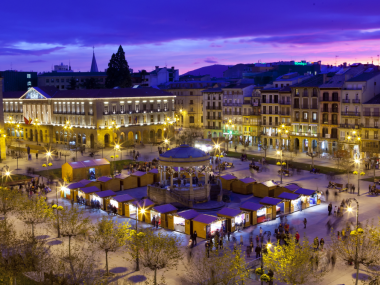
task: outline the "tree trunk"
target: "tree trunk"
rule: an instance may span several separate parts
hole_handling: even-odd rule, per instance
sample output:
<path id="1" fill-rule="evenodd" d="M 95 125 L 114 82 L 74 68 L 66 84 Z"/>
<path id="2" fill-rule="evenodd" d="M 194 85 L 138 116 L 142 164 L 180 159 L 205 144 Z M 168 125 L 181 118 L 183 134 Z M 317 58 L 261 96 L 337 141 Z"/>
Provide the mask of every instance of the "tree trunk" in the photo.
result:
<path id="1" fill-rule="evenodd" d="M 32 235 L 34 238 L 34 223 L 30 224 L 32 225 Z"/>
<path id="2" fill-rule="evenodd" d="M 108 261 L 108 250 L 105 250 L 106 256 L 106 272 L 107 276 L 109 276 Z"/>
<path id="3" fill-rule="evenodd" d="M 154 285 L 157 285 L 157 268 L 155 268 L 154 273 Z"/>
<path id="4" fill-rule="evenodd" d="M 71 235 L 69 235 L 69 258 L 71 261 Z"/>

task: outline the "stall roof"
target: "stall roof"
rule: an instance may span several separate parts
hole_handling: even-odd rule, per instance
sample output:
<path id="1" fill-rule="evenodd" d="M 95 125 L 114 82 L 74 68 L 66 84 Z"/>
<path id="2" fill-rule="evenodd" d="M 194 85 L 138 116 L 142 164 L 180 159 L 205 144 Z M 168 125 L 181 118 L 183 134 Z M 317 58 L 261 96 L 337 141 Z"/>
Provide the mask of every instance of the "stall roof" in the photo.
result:
<path id="1" fill-rule="evenodd" d="M 234 177 L 236 176 L 230 174 L 226 174 L 226 175 L 220 177 L 226 180 L 238 179 L 236 178 L 238 177 Z"/>
<path id="2" fill-rule="evenodd" d="M 138 171 L 135 172 L 131 174 L 134 176 L 142 176 L 146 174 L 146 172 Z"/>
<path id="3" fill-rule="evenodd" d="M 305 195 L 310 196 L 316 192 L 317 191 L 313 190 L 302 188 L 297 189 L 294 193 L 297 194 Z"/>
<path id="4" fill-rule="evenodd" d="M 97 181 L 104 182 L 109 182 L 107 181 L 112 180 L 112 178 L 104 176 L 97 178 Z"/>
<path id="5" fill-rule="evenodd" d="M 265 197 L 258 203 L 268 205 L 276 205 L 282 202 L 282 200 L 280 199 L 269 197 Z"/>
<path id="6" fill-rule="evenodd" d="M 286 185 L 283 187 L 293 192 L 301 187 L 296 184 L 292 183 L 293 184 Z"/>
<path id="7" fill-rule="evenodd" d="M 240 214 L 241 214 L 242 211 L 239 209 L 235 209 L 226 207 L 224 208 L 223 208 L 219 211 L 216 213 L 218 214 L 231 217 L 234 217 Z"/>
<path id="8" fill-rule="evenodd" d="M 189 209 L 191 210 L 187 210 L 177 213 L 177 214 L 187 220 L 189 220 L 193 219 L 199 215 L 199 213 L 193 209 Z"/>
<path id="9" fill-rule="evenodd" d="M 66 186 L 67 189 L 74 189 L 79 188 L 83 188 L 87 185 L 85 185 L 79 182 L 74 182 L 76 183 L 73 183 L 69 185 Z"/>
<path id="10" fill-rule="evenodd" d="M 119 195 L 112 198 L 115 200 L 120 203 L 134 200 L 136 199 L 134 198 L 128 194 L 122 194 L 124 195 Z"/>
<path id="11" fill-rule="evenodd" d="M 251 202 L 246 202 L 239 207 L 245 209 L 252 211 L 256 211 L 263 207 L 263 205 Z"/>
<path id="12" fill-rule="evenodd" d="M 193 221 L 195 221 L 206 224 L 210 224 L 219 219 L 217 218 L 219 217 L 203 214 L 199 214 L 198 216 L 193 219 Z"/>
<path id="13" fill-rule="evenodd" d="M 106 190 L 104 191 L 103 191 L 96 193 L 97 196 L 101 198 L 112 197 L 110 196 L 115 196 L 117 195 L 114 191 L 110 190 Z"/>
<path id="14" fill-rule="evenodd" d="M 155 169 L 152 169 L 148 172 L 151 173 L 158 174 L 158 172 L 159 174 L 158 169 L 154 168 Z"/>
<path id="15" fill-rule="evenodd" d="M 133 204 L 138 206 L 140 208 L 144 207 L 148 207 L 154 205 L 154 202 L 148 199 L 144 199 L 139 201 L 134 201 L 132 202 Z"/>
<path id="16" fill-rule="evenodd" d="M 88 167 L 92 167 L 104 165 L 109 165 L 110 163 L 107 159 L 101 158 L 103 159 L 98 159 L 82 161 L 72 162 L 68 162 L 69 165 L 74 169 Z"/>
<path id="17" fill-rule="evenodd" d="M 120 179 L 124 179 L 130 176 L 131 175 L 121 173 L 117 175 L 116 174 L 115 178 Z"/>
<path id="18" fill-rule="evenodd" d="M 271 180 L 263 182 L 262 183 L 262 184 L 268 187 L 273 187 L 278 185 L 278 184 Z"/>
<path id="19" fill-rule="evenodd" d="M 99 192 L 101 191 L 98 187 L 94 186 L 90 186 L 90 187 L 81 188 L 80 191 L 84 192 L 85 194 L 96 193 L 94 192 Z"/>
<path id="20" fill-rule="evenodd" d="M 278 198 L 290 200 L 295 200 L 299 198 L 299 195 L 292 193 L 285 192 L 281 193 L 278 197 Z"/>
<path id="21" fill-rule="evenodd" d="M 94 181 L 84 179 L 82 180 L 81 180 L 78 182 L 86 186 L 87 185 L 92 182 Z"/>
<path id="22" fill-rule="evenodd" d="M 247 177 L 243 179 L 239 179 L 240 181 L 247 184 L 256 182 L 256 180 L 252 178 L 248 177 Z"/>
<path id="23" fill-rule="evenodd" d="M 178 209 L 171 204 L 163 204 L 165 205 L 156 206 L 155 205 L 154 210 L 158 212 L 163 214 L 168 213 L 173 211 L 177 211 Z"/>

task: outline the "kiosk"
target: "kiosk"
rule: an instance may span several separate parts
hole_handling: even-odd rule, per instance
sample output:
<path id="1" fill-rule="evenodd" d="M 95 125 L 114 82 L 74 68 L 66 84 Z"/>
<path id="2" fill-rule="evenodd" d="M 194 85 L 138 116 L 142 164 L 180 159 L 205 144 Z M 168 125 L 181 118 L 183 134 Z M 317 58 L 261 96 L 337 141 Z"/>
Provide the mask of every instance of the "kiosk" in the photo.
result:
<path id="1" fill-rule="evenodd" d="M 266 220 L 272 220 L 276 219 L 277 213 L 278 212 L 280 212 L 280 207 L 276 206 L 281 203 L 282 203 L 282 200 L 280 199 L 275 198 L 271 197 L 266 197 L 261 200 L 260 201 L 259 203 L 265 206 L 266 206 Z"/>
<path id="2" fill-rule="evenodd" d="M 119 174 L 115 176 L 115 179 L 119 181 L 120 188 L 121 190 L 125 190 L 135 188 L 139 187 L 138 186 L 138 178 L 139 177 L 130 175 L 124 174 Z"/>
<path id="3" fill-rule="evenodd" d="M 248 195 L 246 194 L 252 194 L 253 192 L 253 185 L 256 184 L 256 180 L 252 178 L 248 177 L 245 178 L 232 181 L 231 190 L 236 193 Z"/>
<path id="4" fill-rule="evenodd" d="M 95 186 L 89 186 L 91 187 L 80 188 L 78 191 L 78 197 L 80 197 L 86 200 L 86 205 L 91 205 L 90 200 L 90 195 L 94 193 L 102 191 L 97 187 Z"/>
<path id="5" fill-rule="evenodd" d="M 139 201 L 133 201 L 132 203 L 135 207 L 136 213 L 138 210 L 138 220 L 143 222 L 150 223 L 151 223 L 151 209 L 155 204 L 154 202 L 149 199 L 143 199 Z"/>
<path id="6" fill-rule="evenodd" d="M 264 221 L 265 220 L 266 210 L 266 206 L 263 206 L 263 205 L 251 202 L 244 202 L 240 207 L 240 209 L 248 213 L 249 217 L 249 225 L 255 225 Z"/>
<path id="7" fill-rule="evenodd" d="M 131 209 L 133 214 L 135 214 L 136 208 L 131 202 L 135 201 L 135 198 L 134 198 L 128 194 L 124 194 L 122 195 L 116 196 L 110 199 L 110 203 L 118 209 L 118 214 L 123 216 L 130 217 Z"/>
<path id="8" fill-rule="evenodd" d="M 226 227 L 226 219 L 222 217 L 218 217 L 205 214 L 200 214 L 194 218 L 193 221 L 193 232 L 197 231 L 197 236 L 205 239 L 213 237 L 215 235 L 216 231 L 225 231 Z"/>
<path id="9" fill-rule="evenodd" d="M 234 177 L 236 176 L 230 174 L 226 174 L 226 175 L 220 177 L 220 179 L 222 183 L 222 189 L 231 190 L 231 186 L 234 181 L 237 181 L 237 177 Z"/>
<path id="10" fill-rule="evenodd" d="M 109 177 L 102 176 L 102 177 L 97 178 L 97 180 L 100 184 L 100 187 L 103 192 L 105 190 L 120 191 L 120 181 L 117 179 Z"/>
<path id="11" fill-rule="evenodd" d="M 137 171 L 131 174 L 131 175 L 138 178 L 138 187 L 141 187 L 146 186 L 150 184 L 153 184 L 153 181 L 154 179 L 152 175 L 149 175 L 145 172 L 139 171 Z"/>
<path id="12" fill-rule="evenodd" d="M 102 158 L 102 159 L 87 160 L 83 161 L 71 162 L 64 163 L 62 166 L 62 179 L 67 182 L 70 181 L 77 181 L 82 179 L 86 179 L 95 180 L 97 176 L 106 175 L 110 175 L 110 162 L 106 159 Z"/>
<path id="13" fill-rule="evenodd" d="M 189 209 L 191 210 L 187 210 L 177 213 L 171 214 L 172 218 L 173 223 L 171 224 L 169 223 L 169 229 L 184 233 L 190 235 L 193 233 L 193 219 L 199 215 L 199 213 L 193 209 Z M 170 222 L 171 218 L 168 218 Z"/>
<path id="14" fill-rule="evenodd" d="M 285 214 L 289 214 L 299 210 L 298 208 L 299 196 L 298 194 L 283 192 L 277 197 L 283 200 L 283 203 L 280 204 L 281 211 Z"/>
<path id="15" fill-rule="evenodd" d="M 270 180 L 264 182 L 255 184 L 251 187 L 253 187 L 253 195 L 256 197 L 264 198 L 265 197 L 274 197 L 274 189 L 280 186 L 272 180 Z"/>
<path id="16" fill-rule="evenodd" d="M 160 182 L 160 174 L 157 168 L 153 168 L 155 169 L 151 169 L 147 174 L 147 175 L 152 176 L 153 180 L 153 182 Z"/>
<path id="17" fill-rule="evenodd" d="M 106 191 L 96 192 L 91 195 L 95 198 L 93 199 L 100 201 L 101 208 L 105 211 L 109 210 L 107 208 L 107 207 L 111 198 L 117 195 L 114 191 L 110 190 L 104 190 Z"/>
<path id="18" fill-rule="evenodd" d="M 218 211 L 217 214 L 218 217 L 225 217 L 227 221 L 226 224 L 226 230 L 230 232 L 234 232 L 236 229 L 236 225 L 241 225 L 244 227 L 249 226 L 250 220 L 249 213 L 246 212 L 239 209 L 234 209 L 226 207 Z"/>
<path id="19" fill-rule="evenodd" d="M 172 214 L 177 212 L 178 210 L 177 208 L 170 204 L 163 204 L 165 205 L 155 206 L 153 207 L 150 214 L 151 214 L 151 219 L 152 223 L 157 219 L 159 219 L 159 226 L 163 228 L 169 228 L 169 224 L 173 226 L 173 216 L 168 214 Z"/>
<path id="20" fill-rule="evenodd" d="M 312 190 L 303 188 L 299 188 L 293 193 L 301 195 L 300 196 L 301 204 L 301 208 L 302 210 L 310 207 L 313 206 L 320 204 L 320 195 L 317 194 L 315 190 Z"/>

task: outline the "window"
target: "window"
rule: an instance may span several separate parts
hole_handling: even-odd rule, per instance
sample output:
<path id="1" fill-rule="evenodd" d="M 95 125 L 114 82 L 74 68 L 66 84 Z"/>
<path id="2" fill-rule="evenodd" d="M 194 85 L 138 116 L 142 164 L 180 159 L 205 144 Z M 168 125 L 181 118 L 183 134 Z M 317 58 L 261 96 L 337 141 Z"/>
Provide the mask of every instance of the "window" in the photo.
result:
<path id="1" fill-rule="evenodd" d="M 109 110 L 108 107 L 108 105 L 105 105 L 104 108 L 104 113 L 107 114 Z M 73 111 L 75 111 L 74 109 Z"/>
<path id="2" fill-rule="evenodd" d="M 52 84 L 54 81 L 54 79 L 51 79 Z"/>
<path id="3" fill-rule="evenodd" d="M 49 83 L 49 79 L 46 79 L 46 83 Z"/>
<path id="4" fill-rule="evenodd" d="M 31 78 L 31 74 L 27 74 L 27 78 L 30 79 Z"/>
<path id="5" fill-rule="evenodd" d="M 56 79 L 56 82 L 59 82 L 59 79 Z"/>
<path id="6" fill-rule="evenodd" d="M 194 116 L 191 116 L 189 117 L 190 123 L 194 123 Z"/>
<path id="7" fill-rule="evenodd" d="M 120 105 L 120 112 L 123 113 L 124 113 L 125 109 L 124 111 L 125 105 Z"/>
<path id="8" fill-rule="evenodd" d="M 61 85 L 61 89 L 64 89 L 64 85 Z"/>
<path id="9" fill-rule="evenodd" d="M 203 123 L 203 116 L 201 116 L 201 123 Z"/>
<path id="10" fill-rule="evenodd" d="M 193 100 L 190 100 L 190 104 L 193 104 Z"/>
<path id="11" fill-rule="evenodd" d="M 190 95 L 193 95 L 193 93 L 194 92 L 190 91 Z"/>
<path id="12" fill-rule="evenodd" d="M 31 86 L 32 85 L 30 80 L 29 82 L 28 80 L 27 85 L 27 86 Z"/>

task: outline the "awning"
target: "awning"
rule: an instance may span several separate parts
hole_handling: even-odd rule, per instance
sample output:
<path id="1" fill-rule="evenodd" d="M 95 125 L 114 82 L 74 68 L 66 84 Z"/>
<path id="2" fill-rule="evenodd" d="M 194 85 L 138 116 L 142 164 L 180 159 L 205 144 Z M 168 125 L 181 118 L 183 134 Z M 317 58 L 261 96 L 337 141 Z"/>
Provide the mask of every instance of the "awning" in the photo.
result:
<path id="1" fill-rule="evenodd" d="M 163 204 L 165 205 L 156 206 L 153 208 L 155 211 L 163 214 L 168 213 L 173 211 L 177 211 L 178 209 L 171 204 Z"/>
<path id="2" fill-rule="evenodd" d="M 187 210 L 177 213 L 178 215 L 187 220 L 193 219 L 199 215 L 199 213 L 193 209 L 189 209 L 191 210 Z"/>
<path id="3" fill-rule="evenodd" d="M 198 216 L 193 219 L 193 221 L 194 221 L 206 224 L 210 224 L 218 220 L 219 219 L 218 217 L 204 214 L 199 214 Z"/>
<path id="4" fill-rule="evenodd" d="M 97 178 L 97 181 L 103 182 L 107 182 L 112 179 L 112 178 L 104 176 Z"/>
<path id="5" fill-rule="evenodd" d="M 105 198 L 115 196 L 117 195 L 114 191 L 110 190 L 106 190 L 104 191 L 103 191 L 95 193 L 95 195 L 96 195 L 101 198 Z"/>
<path id="6" fill-rule="evenodd" d="M 68 189 L 72 189 L 83 188 L 87 185 L 85 185 L 79 182 L 76 182 L 69 185 L 65 187 Z"/>
<path id="7" fill-rule="evenodd" d="M 135 200 L 135 198 L 134 198 L 128 194 L 123 194 L 125 195 L 120 195 L 112 198 L 114 199 L 114 200 L 121 203 L 124 202 Z"/>

